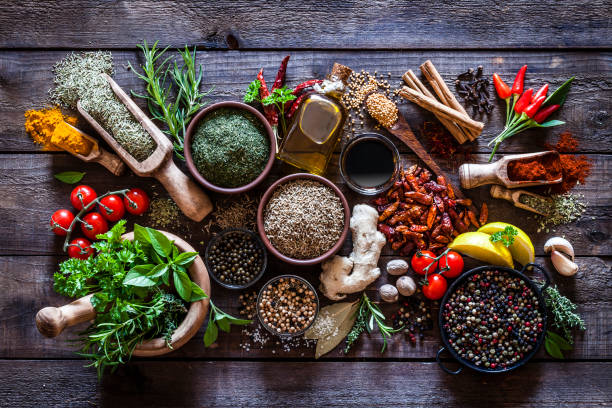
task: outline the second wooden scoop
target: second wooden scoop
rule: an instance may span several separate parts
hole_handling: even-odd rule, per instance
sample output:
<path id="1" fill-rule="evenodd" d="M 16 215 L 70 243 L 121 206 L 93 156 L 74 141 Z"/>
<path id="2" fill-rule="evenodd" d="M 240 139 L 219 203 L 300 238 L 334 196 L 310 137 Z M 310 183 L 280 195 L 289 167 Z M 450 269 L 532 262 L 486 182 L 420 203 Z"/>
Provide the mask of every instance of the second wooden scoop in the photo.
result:
<path id="1" fill-rule="evenodd" d="M 125 170 L 125 165 L 121 159 L 116 155 L 109 152 L 99 146 L 97 140 L 83 132 L 79 129 L 67 123 L 65 123 L 81 135 L 81 136 L 92 144 L 92 148 L 89 154 L 85 155 L 79 153 L 69 148 L 69 146 L 58 146 L 67 151 L 71 154 L 85 162 L 97 162 L 109 170 L 113 174 L 117 176 L 121 175 Z"/>
<path id="2" fill-rule="evenodd" d="M 539 200 L 550 202 L 552 201 L 551 199 L 525 190 L 511 190 L 499 185 L 493 185 L 491 188 L 490 193 L 493 198 L 503 199 L 510 202 L 514 204 L 515 207 L 523 209 L 543 216 L 547 216 L 548 214 L 540 211 L 520 201 L 521 196 L 527 195 Z"/>
<path id="3" fill-rule="evenodd" d="M 513 161 L 518 160 L 540 159 L 550 155 L 552 160 L 560 160 L 558 151 L 545 151 L 545 152 L 511 155 L 505 156 L 496 162 L 488 164 L 476 164 L 472 163 L 462 164 L 459 168 L 459 175 L 461 186 L 464 188 L 469 189 L 488 184 L 500 184 L 510 188 L 514 188 L 555 184 L 562 182 L 562 176 L 553 180 L 531 180 L 523 181 L 511 180 L 508 175 L 508 164 Z"/>
<path id="4" fill-rule="evenodd" d="M 36 316 L 36 324 L 40 333 L 47 337 L 52 338 L 57 336 L 66 328 L 93 320 L 96 316 L 96 312 L 92 305 L 90 300 L 93 294 L 78 299 L 71 303 L 60 307 L 47 307 L 40 310 Z M 174 332 L 170 343 L 172 348 L 168 347 L 163 337 L 152 339 L 139 344 L 134 351 L 134 356 L 156 356 L 168 353 L 182 346 L 195 335 L 203 323 L 207 314 L 209 305 L 209 298 L 207 298 L 190 304 L 187 314 Z M 199 255 L 189 269 L 189 273 L 193 281 L 201 287 L 210 296 L 210 282 L 208 272 L 202 259 Z M 173 241 L 182 252 L 196 252 L 192 246 L 179 237 L 167 232 L 161 232 Z M 129 240 L 133 239 L 133 231 L 121 237 Z"/>
<path id="5" fill-rule="evenodd" d="M 213 207 L 209 198 L 202 189 L 178 168 L 173 161 L 172 157 L 173 147 L 169 139 L 163 133 L 110 76 L 101 74 L 108 81 L 116 96 L 127 108 L 134 117 L 157 144 L 155 151 L 144 161 L 140 162 L 133 157 L 84 109 L 81 104 L 77 103 L 78 110 L 131 169 L 137 175 L 143 177 L 154 177 L 163 185 L 177 205 L 186 216 L 196 221 L 200 221 L 212 211 Z"/>

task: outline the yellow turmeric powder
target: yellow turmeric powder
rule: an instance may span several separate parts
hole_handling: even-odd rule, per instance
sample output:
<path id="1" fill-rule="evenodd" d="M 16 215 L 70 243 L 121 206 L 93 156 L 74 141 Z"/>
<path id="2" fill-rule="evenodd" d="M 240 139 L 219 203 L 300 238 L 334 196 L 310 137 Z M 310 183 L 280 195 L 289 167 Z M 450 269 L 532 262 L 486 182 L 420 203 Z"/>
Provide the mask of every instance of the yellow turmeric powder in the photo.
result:
<path id="1" fill-rule="evenodd" d="M 59 107 L 37 110 L 28 110 L 24 115 L 26 119 L 25 126 L 25 130 L 32 138 L 35 143 L 41 144 L 44 150 L 70 150 L 84 155 L 89 154 L 92 148 L 92 143 L 87 140 L 77 131 L 66 125 L 64 121 L 72 125 L 76 125 L 77 119 L 76 117 L 67 116 L 62 113 Z"/>

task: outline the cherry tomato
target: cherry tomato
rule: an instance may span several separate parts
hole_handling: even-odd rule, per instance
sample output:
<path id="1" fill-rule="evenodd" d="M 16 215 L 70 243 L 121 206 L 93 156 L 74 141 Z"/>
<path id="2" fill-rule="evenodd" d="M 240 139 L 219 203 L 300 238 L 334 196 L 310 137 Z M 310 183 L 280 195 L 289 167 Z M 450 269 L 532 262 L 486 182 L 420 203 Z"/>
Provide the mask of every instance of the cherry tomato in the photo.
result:
<path id="1" fill-rule="evenodd" d="M 55 212 L 52 216 L 50 220 L 50 226 L 52 230 L 56 235 L 63 236 L 67 236 L 67 230 L 71 224 L 74 219 L 74 215 L 68 210 L 64 209 L 60 209 Z"/>
<path id="2" fill-rule="evenodd" d="M 428 281 L 428 285 L 422 285 L 422 291 L 425 297 L 432 300 L 436 300 L 441 298 L 447 290 L 447 281 L 442 275 L 438 274 L 430 274 L 427 279 Z"/>
<path id="3" fill-rule="evenodd" d="M 432 251 L 424 250 L 426 251 L 417 251 L 413 257 L 412 256 L 411 265 L 413 269 L 417 274 L 424 275 L 426 274 L 425 269 L 433 262 L 433 265 L 428 269 L 427 274 L 433 274 L 436 270 L 438 266 L 438 262 L 432 261 L 437 257 Z"/>
<path id="4" fill-rule="evenodd" d="M 106 221 L 102 216 L 102 215 L 96 212 L 92 212 L 87 214 L 82 220 L 81 227 L 83 234 L 88 238 L 92 240 L 96 240 L 96 235 L 106 233 L 108 230 L 108 225 Z"/>
<path id="5" fill-rule="evenodd" d="M 456 252 L 450 251 L 439 260 L 439 265 L 441 272 L 445 278 L 455 278 L 459 276 L 463 271 L 464 266 L 464 262 L 462 256 Z M 448 266 L 449 270 L 443 270 Z"/>
<path id="6" fill-rule="evenodd" d="M 130 213 L 136 215 L 141 215 L 146 212 L 149 206 L 150 200 L 147 194 L 141 189 L 137 188 L 133 188 L 126 193 L 126 197 L 124 197 L 124 202 L 126 210 Z"/>
<path id="7" fill-rule="evenodd" d="M 115 222 L 119 220 L 124 216 L 125 212 L 125 207 L 120 197 L 116 195 L 112 195 L 102 198 L 99 202 L 99 207 L 101 215 L 108 221 Z"/>
<path id="8" fill-rule="evenodd" d="M 97 198 L 96 192 L 90 187 L 86 185 L 79 185 L 71 192 L 70 200 L 74 208 L 80 211 L 86 206 Z"/>
<path id="9" fill-rule="evenodd" d="M 72 240 L 68 247 L 68 253 L 69 257 L 74 258 L 85 260 L 94 254 L 94 250 L 91 246 L 91 242 L 83 238 L 77 238 Z"/>

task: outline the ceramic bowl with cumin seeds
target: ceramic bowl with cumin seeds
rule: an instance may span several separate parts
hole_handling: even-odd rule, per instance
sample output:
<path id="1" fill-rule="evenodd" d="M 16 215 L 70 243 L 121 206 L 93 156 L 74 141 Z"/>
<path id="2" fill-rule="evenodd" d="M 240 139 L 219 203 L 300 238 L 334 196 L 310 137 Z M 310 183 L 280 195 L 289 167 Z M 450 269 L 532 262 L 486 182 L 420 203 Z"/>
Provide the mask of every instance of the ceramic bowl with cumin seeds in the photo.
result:
<path id="1" fill-rule="evenodd" d="M 271 170 L 276 154 L 276 140 L 273 130 L 263 115 L 256 109 L 244 103 L 235 101 L 226 101 L 213 104 L 200 110 L 191 121 L 185 133 L 184 144 L 184 153 L 188 169 L 194 178 L 205 187 L 216 192 L 226 194 L 239 194 L 252 189 L 264 180 Z M 250 128 L 254 127 L 258 129 L 261 139 L 261 145 L 256 148 L 245 148 L 245 144 L 227 134 L 212 135 L 204 132 L 203 127 L 214 120 L 220 125 L 217 130 L 221 131 L 223 123 L 219 121 L 221 115 L 232 116 L 241 116 L 247 119 L 246 123 Z M 226 132 L 231 132 L 234 127 L 230 125 Z M 202 152 L 202 147 L 210 150 Z"/>
<path id="2" fill-rule="evenodd" d="M 350 219 L 350 209 L 345 196 L 335 184 L 321 176 L 305 173 L 287 175 L 273 183 L 264 194 L 258 206 L 257 217 L 258 232 L 267 249 L 275 256 L 283 261 L 295 265 L 313 265 L 321 262 L 335 254 L 342 246 L 348 234 Z"/>

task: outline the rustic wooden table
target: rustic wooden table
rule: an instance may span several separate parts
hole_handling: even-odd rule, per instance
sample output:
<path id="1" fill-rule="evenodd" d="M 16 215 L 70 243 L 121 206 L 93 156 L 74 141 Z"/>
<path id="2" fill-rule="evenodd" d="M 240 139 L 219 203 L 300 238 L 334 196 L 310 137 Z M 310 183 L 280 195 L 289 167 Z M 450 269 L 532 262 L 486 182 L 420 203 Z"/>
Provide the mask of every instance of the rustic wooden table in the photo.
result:
<path id="1" fill-rule="evenodd" d="M 328 2 L 327 6 L 314 1 L 252 2 L 241 0 L 231 2 L 131 1 L 100 2 L 91 0 L 52 2 L 24 0 L 0 7 L 0 349 L 0 406 L 248 406 L 325 405 L 548 406 L 598 406 L 612 403 L 612 310 L 610 276 L 612 260 L 611 222 L 612 192 L 610 181 L 612 142 L 610 127 L 612 70 L 610 2 L 514 1 L 487 6 L 478 1 L 454 2 Z M 572 75 L 577 76 L 561 116 L 568 124 L 548 131 L 533 131 L 506 142 L 499 153 L 536 152 L 566 129 L 581 140 L 580 152 L 593 160 L 594 170 L 587 183 L 576 189 L 590 204 L 582 219 L 556 231 L 573 242 L 581 272 L 571 279 L 552 274 L 561 291 L 577 303 L 589 329 L 577 336 L 575 348 L 564 361 L 554 361 L 542 351 L 527 365 L 507 375 L 479 375 L 467 370 L 455 377 L 444 373 L 433 360 L 440 343 L 437 326 L 413 346 L 398 334 L 382 356 L 380 335 L 364 336 L 347 356 L 338 349 L 315 362 L 312 349 L 300 347 L 287 351 L 273 342 L 246 351 L 238 346 L 248 340 L 238 329 L 220 336 L 217 346 L 206 350 L 202 343 L 203 328 L 185 347 L 160 359 L 137 359 L 100 382 L 67 341 L 76 329 L 53 340 L 42 338 L 34 324 L 34 314 L 42 307 L 67 302 L 52 291 L 52 274 L 63 257 L 60 240 L 46 230 L 51 212 L 67 205 L 71 187 L 52 178 L 55 173 L 68 170 L 87 171 L 85 182 L 100 192 L 134 185 L 165 196 L 158 182 L 129 175 L 115 178 L 99 165 L 84 163 L 67 154 L 40 152 L 23 130 L 24 110 L 47 104 L 47 91 L 52 85 L 52 65 L 73 50 L 105 49 L 114 51 L 117 82 L 126 89 L 142 90 L 142 86 L 126 64 L 142 61 L 135 46 L 144 39 L 174 46 L 197 45 L 199 61 L 204 64 L 204 88 L 215 87 L 209 100 L 237 100 L 262 66 L 272 76 L 283 56 L 291 54 L 287 80 L 292 86 L 300 79 L 325 76 L 334 60 L 355 68 L 392 74 L 392 85 L 399 85 L 401 74 L 431 58 L 449 84 L 464 69 L 482 64 L 488 76 L 495 70 L 509 81 L 520 66 L 529 63 L 528 84 L 535 86 L 548 81 L 554 89 Z M 488 187 L 465 192 L 477 202 L 488 201 L 491 219 L 516 223 L 533 237 L 539 263 L 552 267 L 543 254 L 542 244 L 551 234 L 538 233 L 525 212 L 488 197 Z M 488 140 L 502 129 L 503 101 L 487 119 L 484 134 L 474 144 L 473 161 L 485 161 Z M 208 240 L 202 225 L 182 219 L 180 226 L 168 228 L 203 251 Z M 272 261 L 264 279 L 283 272 L 297 273 L 317 283 L 319 268 L 294 268 Z M 213 285 L 212 294 L 219 306 L 237 314 L 238 294 Z M 412 104 L 401 108 L 414 130 L 433 117 Z M 326 176 L 340 185 L 352 204 L 368 201 L 345 188 L 337 171 L 337 154 Z M 278 163 L 267 184 L 293 170 Z M 373 297 L 384 278 L 367 289 Z M 416 157 L 403 150 L 403 161 L 414 162 Z M 385 248 L 383 262 L 393 254 Z M 384 308 L 389 316 L 396 305 Z M 137 222 L 148 224 L 147 216 Z M 450 172 L 452 165 L 441 162 Z"/>

